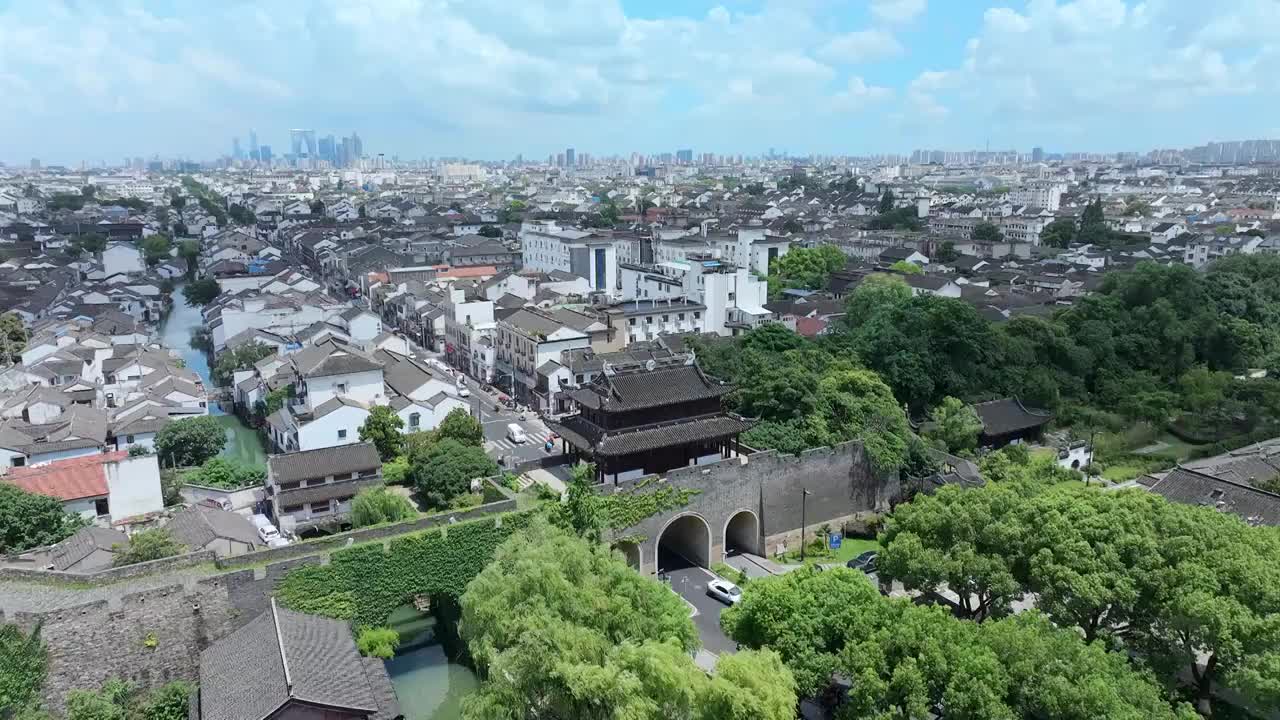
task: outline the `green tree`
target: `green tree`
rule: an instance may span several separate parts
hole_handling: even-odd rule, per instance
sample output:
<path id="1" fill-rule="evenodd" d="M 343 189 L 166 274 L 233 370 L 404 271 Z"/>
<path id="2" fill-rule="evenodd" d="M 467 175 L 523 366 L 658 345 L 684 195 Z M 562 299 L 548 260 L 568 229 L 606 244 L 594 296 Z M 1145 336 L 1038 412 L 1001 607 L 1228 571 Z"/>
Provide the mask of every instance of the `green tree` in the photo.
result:
<path id="1" fill-rule="evenodd" d="M 252 225 L 257 223 L 256 215 L 252 211 L 242 205 L 233 203 L 228 210 L 228 214 L 231 220 L 240 225 Z"/>
<path id="2" fill-rule="evenodd" d="M 989 484 L 978 492 L 969 492 L 954 486 L 943 487 L 933 495 L 916 497 L 911 503 L 899 506 L 885 524 L 880 536 L 884 550 L 878 558 L 877 567 L 883 578 L 900 580 L 907 589 L 931 592 L 945 585 L 954 595 L 964 616 L 979 621 L 1006 613 L 1010 602 L 1021 595 L 1023 590 L 1015 575 L 1017 553 L 1025 545 L 1028 529 L 1017 512 L 1028 489 L 1008 484 Z"/>
<path id="3" fill-rule="evenodd" d="M 26 348 L 28 340 L 28 333 L 22 320 L 16 313 L 6 312 L 0 316 L 0 365 L 8 365 L 20 362 L 22 353 Z"/>
<path id="4" fill-rule="evenodd" d="M 933 427 L 925 432 L 926 436 L 940 444 L 943 449 L 950 453 L 968 452 L 976 449 L 979 435 L 982 429 L 982 424 L 973 408 L 957 398 L 947 396 L 931 413 Z"/>
<path id="5" fill-rule="evenodd" d="M 76 238 L 75 243 L 85 252 L 92 254 L 96 254 L 102 252 L 106 247 L 107 241 L 106 237 L 98 233 L 87 233 Z"/>
<path id="6" fill-rule="evenodd" d="M 502 238 L 502 230 L 496 226 L 492 225 L 484 225 L 479 229 L 478 234 L 484 237 L 491 238 Z"/>
<path id="7" fill-rule="evenodd" d="M 38 629 L 29 634 L 25 633 L 16 625 L 0 624 L 0 716 L 8 717 L 8 713 L 15 713 L 37 699 L 47 674 L 47 651 L 40 638 Z"/>
<path id="8" fill-rule="evenodd" d="M 173 421 L 161 428 L 157 434 L 154 445 L 156 453 L 161 463 L 170 467 L 189 467 L 201 465 L 222 451 L 226 443 L 226 431 L 213 416 L 202 416 Z"/>
<path id="9" fill-rule="evenodd" d="M 378 524 L 398 522 L 416 517 L 419 513 L 408 499 L 392 491 L 383 485 L 363 489 L 356 494 L 351 504 L 351 520 L 354 527 L 365 527 Z"/>
<path id="10" fill-rule="evenodd" d="M 254 465 L 221 457 L 212 457 L 203 463 L 197 471 L 188 476 L 187 481 L 196 485 L 226 489 L 234 489 L 262 485 L 266 478 L 266 469 L 259 465 Z"/>
<path id="11" fill-rule="evenodd" d="M 1048 223 L 1041 231 L 1040 238 L 1042 244 L 1049 247 L 1062 248 L 1067 248 L 1074 238 L 1076 231 L 1075 223 L 1071 219 L 1061 218 Z"/>
<path id="12" fill-rule="evenodd" d="M 389 405 L 375 405 L 370 411 L 365 421 L 358 429 L 359 439 L 363 442 L 372 442 L 377 449 L 381 459 L 385 462 L 403 453 L 404 440 L 401 432 L 404 425 L 403 421 Z"/>
<path id="13" fill-rule="evenodd" d="M 87 524 L 80 516 L 65 512 L 59 499 L 27 492 L 10 483 L 0 482 L 0 553 L 15 553 L 42 546 L 51 545 L 65 539 Z"/>
<path id="14" fill-rule="evenodd" d="M 794 248 L 775 260 L 771 272 L 778 277 L 783 286 L 791 288 L 824 289 L 831 273 L 843 269 L 847 262 L 847 257 L 834 245 L 823 245 L 815 248 Z"/>
<path id="15" fill-rule="evenodd" d="M 395 630 L 385 627 L 361 627 L 357 635 L 357 647 L 362 656 L 379 658 L 384 660 L 394 658 L 395 650 L 399 647 L 400 641 L 399 635 Z"/>
<path id="16" fill-rule="evenodd" d="M 192 280 L 184 284 L 182 292 L 188 306 L 193 307 L 207 305 L 217 298 L 222 292 L 217 280 L 210 278 Z"/>
<path id="17" fill-rule="evenodd" d="M 1106 652 L 1099 644 L 1085 644 L 1073 631 L 1056 628 L 1035 613 L 979 625 L 953 618 L 940 608 L 915 606 L 904 600 L 883 598 L 861 573 L 838 567 L 825 572 L 803 570 L 751 582 L 741 602 L 724 612 L 721 621 L 727 633 L 744 647 L 774 649 L 794 675 L 802 697 L 823 693 L 835 673 L 853 680 L 840 717 L 923 718 L 945 706 L 948 717 L 1061 720 L 1095 717 L 1121 717 L 1189 720 L 1195 716 L 1187 705 L 1172 707 L 1150 676 L 1133 669 L 1122 654 Z"/>
<path id="18" fill-rule="evenodd" d="M 311 201 L 309 206 L 312 215 L 323 215 L 325 211 L 326 207 L 324 202 L 318 198 Z"/>
<path id="19" fill-rule="evenodd" d="M 472 480 L 494 476 L 498 471 L 498 467 L 484 452 L 480 447 L 462 444 L 452 438 L 442 440 L 410 455 L 410 468 L 408 477 L 412 482 L 423 505 L 430 508 L 445 508 L 455 498 L 468 492 Z"/>
<path id="20" fill-rule="evenodd" d="M 468 411 L 462 408 L 455 408 L 446 415 L 434 432 L 439 440 L 452 439 L 461 444 L 478 447 L 483 446 L 484 441 L 483 428 L 479 421 L 472 417 Z"/>
<path id="21" fill-rule="evenodd" d="M 905 464 L 912 434 L 905 415 L 888 386 L 873 372 L 859 369 L 839 369 L 828 374 L 819 382 L 817 408 L 810 421 L 822 445 L 831 445 L 856 438 L 862 442 L 875 468 L 886 471 L 899 469 Z"/>
<path id="22" fill-rule="evenodd" d="M 999 227 L 992 223 L 983 221 L 979 223 L 973 228 L 971 237 L 974 241 L 981 242 L 998 242 L 1003 239 L 1003 235 Z"/>
<path id="23" fill-rule="evenodd" d="M 464 717 L 470 720 L 525 720 L 529 718 L 597 718 L 601 720 L 791 720 L 796 701 L 789 674 L 773 654 L 745 652 L 728 661 L 722 681 L 711 680 L 693 664 L 689 652 L 697 646 L 697 635 L 682 601 L 663 586 L 632 571 L 616 554 L 599 544 L 576 538 L 541 521 L 504 542 L 492 561 L 469 585 L 462 599 L 461 634 L 484 681 L 479 691 L 465 702 Z"/>
<path id="24" fill-rule="evenodd" d="M 553 515 L 553 519 L 556 525 L 578 536 L 593 542 L 600 542 L 602 532 L 606 524 L 601 499 L 595 492 L 595 466 L 581 462 L 573 467 L 564 502 L 557 506 Z"/>
<path id="25" fill-rule="evenodd" d="M 955 261 L 959 258 L 959 254 L 955 248 L 954 242 L 950 241 L 943 241 L 937 248 L 934 259 L 940 263 L 950 263 Z"/>
<path id="26" fill-rule="evenodd" d="M 905 275 L 918 275 L 923 274 L 923 270 L 916 264 L 903 260 L 895 262 L 889 266 L 889 270 Z"/>
<path id="27" fill-rule="evenodd" d="M 148 266 L 154 266 L 171 257 L 172 244 L 170 239 L 166 234 L 156 233 L 143 239 L 140 246 Z"/>
<path id="28" fill-rule="evenodd" d="M 886 189 L 880 198 L 877 209 L 879 214 L 885 214 L 894 210 L 896 199 L 891 189 Z"/>
<path id="29" fill-rule="evenodd" d="M 277 350 L 272 346 L 255 341 L 226 349 L 218 355 L 211 374 L 213 382 L 221 387 L 228 386 L 234 381 L 234 372 L 253 368 L 256 363 L 275 354 Z"/>
<path id="30" fill-rule="evenodd" d="M 96 191 L 96 187 L 91 184 L 87 184 L 81 188 L 81 194 L 85 199 L 91 200 L 95 197 Z"/>
<path id="31" fill-rule="evenodd" d="M 113 546 L 114 554 L 112 561 L 114 567 L 119 567 L 166 558 L 186 552 L 186 546 L 180 543 L 164 527 L 139 531 L 131 536 L 127 544 L 118 544 Z"/>

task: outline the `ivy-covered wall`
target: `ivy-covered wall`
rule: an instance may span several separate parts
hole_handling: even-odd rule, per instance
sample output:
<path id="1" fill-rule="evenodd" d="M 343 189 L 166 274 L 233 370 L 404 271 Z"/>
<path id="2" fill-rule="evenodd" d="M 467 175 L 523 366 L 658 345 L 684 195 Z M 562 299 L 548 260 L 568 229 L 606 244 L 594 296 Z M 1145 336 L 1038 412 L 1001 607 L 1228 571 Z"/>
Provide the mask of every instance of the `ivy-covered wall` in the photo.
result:
<path id="1" fill-rule="evenodd" d="M 491 518 L 433 529 L 392 539 L 385 549 L 381 544 L 364 545 L 334 552 L 328 565 L 303 567 L 291 572 L 277 586 L 275 596 L 281 604 L 294 610 L 348 620 L 357 626 L 384 625 L 392 610 L 412 600 L 415 595 L 437 595 L 460 596 L 469 582 L 489 563 L 496 548 L 514 532 L 525 527 L 538 510 L 502 515 L 500 527 Z"/>

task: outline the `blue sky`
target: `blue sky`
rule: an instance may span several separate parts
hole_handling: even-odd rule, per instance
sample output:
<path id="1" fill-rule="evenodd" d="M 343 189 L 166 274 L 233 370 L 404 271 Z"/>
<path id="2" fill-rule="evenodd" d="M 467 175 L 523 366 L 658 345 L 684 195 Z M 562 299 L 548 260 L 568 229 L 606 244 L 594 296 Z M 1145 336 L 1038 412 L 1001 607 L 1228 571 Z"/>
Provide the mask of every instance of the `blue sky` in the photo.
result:
<path id="1" fill-rule="evenodd" d="M 909 152 L 915 148 L 1000 148 L 1109 151 L 1191 146 L 1212 140 L 1280 137 L 1279 0 L 1154 0 L 1004 0 L 720 0 L 274 0 L 266 2 L 166 0 L 0 0 L 0 160 L 19 164 L 37 156 L 47 163 L 118 162 L 126 156 L 211 158 L 229 152 L 232 135 L 247 145 L 249 129 L 281 153 L 291 127 L 315 128 L 320 135 L 360 131 L 366 150 L 409 157 L 458 155 L 487 159 L 542 156 L 568 146 L 595 154 L 674 151 L 758 153 L 770 147 L 795 153 Z"/>

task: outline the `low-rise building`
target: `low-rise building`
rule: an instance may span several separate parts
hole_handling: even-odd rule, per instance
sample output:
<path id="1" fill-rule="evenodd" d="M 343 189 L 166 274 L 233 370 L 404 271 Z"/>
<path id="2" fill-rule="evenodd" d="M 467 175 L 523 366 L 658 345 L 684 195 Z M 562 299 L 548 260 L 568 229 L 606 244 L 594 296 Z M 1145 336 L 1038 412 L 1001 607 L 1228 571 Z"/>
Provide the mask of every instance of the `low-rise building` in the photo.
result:
<path id="1" fill-rule="evenodd" d="M 308 528 L 341 522 L 349 516 L 352 499 L 360 490 L 382 484 L 382 464 L 375 447 L 370 442 L 326 448 L 270 456 L 268 461 L 267 493 L 275 517 L 282 530 L 295 533 Z"/>

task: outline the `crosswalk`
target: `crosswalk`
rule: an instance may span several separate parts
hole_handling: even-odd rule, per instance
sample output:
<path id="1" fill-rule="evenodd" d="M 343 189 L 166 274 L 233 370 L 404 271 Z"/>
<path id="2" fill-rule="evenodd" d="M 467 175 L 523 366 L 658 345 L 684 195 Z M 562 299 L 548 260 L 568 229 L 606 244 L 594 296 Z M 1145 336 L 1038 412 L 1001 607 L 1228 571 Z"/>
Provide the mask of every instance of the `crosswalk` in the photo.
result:
<path id="1" fill-rule="evenodd" d="M 487 443 L 487 447 L 490 449 L 499 449 L 505 452 L 513 452 L 518 448 L 524 447 L 528 444 L 518 445 L 505 438 L 498 440 L 492 440 Z"/>

